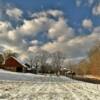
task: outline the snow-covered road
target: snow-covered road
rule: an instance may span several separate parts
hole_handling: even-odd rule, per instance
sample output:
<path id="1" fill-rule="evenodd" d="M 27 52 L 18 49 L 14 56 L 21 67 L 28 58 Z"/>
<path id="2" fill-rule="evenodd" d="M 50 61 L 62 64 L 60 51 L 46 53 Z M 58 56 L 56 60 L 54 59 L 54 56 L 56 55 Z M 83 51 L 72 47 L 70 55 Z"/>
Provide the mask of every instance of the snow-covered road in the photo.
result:
<path id="1" fill-rule="evenodd" d="M 0 72 L 0 100 L 100 100 L 100 85 L 93 84 L 89 83 L 82 82 L 80 81 L 76 81 L 63 76 L 57 77 L 58 76 L 42 75 L 27 74 L 23 73 L 15 73 L 2 70 Z"/>

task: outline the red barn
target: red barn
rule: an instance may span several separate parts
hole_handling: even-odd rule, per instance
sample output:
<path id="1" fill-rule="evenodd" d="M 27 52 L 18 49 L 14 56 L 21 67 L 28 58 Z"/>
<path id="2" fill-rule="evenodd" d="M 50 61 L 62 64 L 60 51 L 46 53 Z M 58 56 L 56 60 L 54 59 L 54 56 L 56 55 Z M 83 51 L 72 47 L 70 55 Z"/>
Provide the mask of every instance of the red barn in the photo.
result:
<path id="1" fill-rule="evenodd" d="M 23 72 L 25 66 L 18 61 L 15 57 L 9 57 L 5 62 L 5 64 L 3 66 L 4 69 L 7 70 L 8 70 L 16 72 Z"/>

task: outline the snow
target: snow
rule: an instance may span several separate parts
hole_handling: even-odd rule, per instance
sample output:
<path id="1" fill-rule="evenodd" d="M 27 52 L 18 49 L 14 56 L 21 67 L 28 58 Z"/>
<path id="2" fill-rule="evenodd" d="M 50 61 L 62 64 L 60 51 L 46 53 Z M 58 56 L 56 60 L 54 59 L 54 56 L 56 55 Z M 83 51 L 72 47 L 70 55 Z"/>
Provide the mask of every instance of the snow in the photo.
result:
<path id="1" fill-rule="evenodd" d="M 100 77 L 99 76 L 87 75 L 82 76 L 84 77 L 93 79 L 97 79 L 100 80 Z"/>
<path id="2" fill-rule="evenodd" d="M 100 100 L 100 85 L 89 83 L 77 81 L 73 80 L 63 76 L 57 77 L 58 76 L 42 75 L 36 75 L 32 74 L 18 73 L 10 72 L 2 70 L 0 70 L 0 100 Z M 28 78 L 30 79 L 27 79 Z"/>
<path id="3" fill-rule="evenodd" d="M 0 100 L 2 99 L 3 100 L 100 100 L 100 86 L 98 86 L 99 88 L 94 84 L 79 82 L 80 83 L 66 83 L 52 82 L 54 83 L 50 82 L 47 83 L 43 82 L 39 83 L 25 82 L 6 82 L 2 81 L 4 82 L 0 82 Z"/>
<path id="4" fill-rule="evenodd" d="M 56 79 L 56 82 L 62 81 L 65 82 L 63 81 L 67 81 L 71 82 L 65 77 L 61 76 L 59 77 L 47 75 L 41 75 L 37 74 L 36 76 L 36 74 L 26 73 L 20 73 L 7 71 L 0 69 L 0 80 L 5 80 L 18 81 L 26 81 L 39 82 L 47 82 L 51 80 L 53 82 L 55 82 Z M 61 79 L 61 77 L 62 77 L 62 78 Z M 71 80 L 71 79 L 70 78 L 70 80 Z"/>

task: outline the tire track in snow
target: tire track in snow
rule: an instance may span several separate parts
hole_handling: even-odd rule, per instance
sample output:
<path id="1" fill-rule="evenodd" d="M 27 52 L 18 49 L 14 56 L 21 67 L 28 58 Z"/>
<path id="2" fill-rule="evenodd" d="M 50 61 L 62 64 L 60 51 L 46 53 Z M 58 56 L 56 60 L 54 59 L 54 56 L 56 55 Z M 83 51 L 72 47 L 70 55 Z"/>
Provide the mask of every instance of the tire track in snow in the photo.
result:
<path id="1" fill-rule="evenodd" d="M 58 87 L 57 83 L 53 82 L 48 82 L 45 87 L 46 88 L 41 89 L 42 95 L 42 100 L 64 100 L 61 98 L 64 98 L 60 95 L 63 95 L 58 92 Z M 61 90 L 60 89 L 60 91 L 61 91 Z M 39 100 L 40 100 L 40 99 L 39 98 Z"/>
<path id="2" fill-rule="evenodd" d="M 33 85 L 32 84 L 29 84 L 29 86 L 27 85 L 27 83 L 22 83 L 22 85 L 19 87 L 19 85 L 18 85 L 18 89 L 16 93 L 17 93 L 17 94 L 15 98 L 19 99 L 19 98 L 23 98 L 24 99 L 24 98 L 27 98 L 30 97 L 31 94 L 32 94 L 33 91 L 32 91 L 33 86 L 36 87 L 37 86 L 37 84 L 33 84 Z M 23 98 L 23 97 L 25 97 Z"/>
<path id="3" fill-rule="evenodd" d="M 61 100 L 59 99 L 60 97 L 58 99 L 58 94 L 56 92 L 58 91 L 55 91 L 55 87 L 56 89 L 55 84 L 56 83 L 49 82 L 48 87 L 48 100 Z"/>
<path id="4" fill-rule="evenodd" d="M 74 86 L 73 84 L 74 83 L 68 85 L 69 90 L 70 89 L 73 89 L 71 90 L 79 93 L 80 93 L 83 98 L 83 100 L 84 100 L 85 97 L 85 100 L 93 100 L 93 97 L 90 97 L 93 95 L 90 96 L 89 92 L 85 91 L 81 89 L 79 89 L 79 88 Z M 66 85 L 63 86 L 66 87 Z M 77 85 L 78 87 L 78 82 Z M 95 98 L 94 97 L 94 99 L 95 99 Z"/>
<path id="5" fill-rule="evenodd" d="M 95 88 L 95 89 L 92 88 L 96 85 L 92 84 L 88 84 L 90 85 L 88 86 L 87 87 L 88 83 L 83 83 L 76 85 L 77 84 L 73 84 L 75 87 L 83 89 L 85 91 L 91 92 L 92 93 L 96 95 L 100 94 L 99 93 L 98 89 Z M 90 86 L 91 85 L 93 86 Z"/>
<path id="6" fill-rule="evenodd" d="M 51 84 L 52 89 L 51 89 L 53 92 L 52 91 L 53 95 L 52 93 L 53 97 L 53 100 L 65 100 L 64 97 L 64 93 L 62 89 L 60 87 L 59 82 L 57 82 L 59 83 L 55 82 Z"/>
<path id="7" fill-rule="evenodd" d="M 88 87 L 84 87 L 87 85 L 81 86 L 80 85 L 82 84 L 76 84 L 78 85 L 74 84 L 73 83 L 73 87 L 77 89 L 79 91 L 83 93 L 83 95 L 85 95 L 91 100 L 93 100 L 93 98 L 97 100 L 100 100 L 100 95 L 99 92 L 98 94 L 96 89 L 96 92 L 95 92 L 91 90 L 91 92 Z M 89 83 L 89 85 L 90 85 L 90 84 Z"/>
<path id="8" fill-rule="evenodd" d="M 35 91 L 32 93 L 36 93 L 35 94 L 40 92 L 45 86 L 45 83 L 37 83 L 37 85 L 35 87 Z"/>
<path id="9" fill-rule="evenodd" d="M 42 87 L 38 89 L 38 90 L 35 95 L 36 95 L 36 100 L 49 100 L 48 97 L 49 97 L 48 94 L 49 96 L 48 91 L 48 84 L 44 82 L 39 85 L 43 84 L 42 85 Z M 35 99 L 35 98 L 34 97 L 34 99 Z"/>
<path id="10" fill-rule="evenodd" d="M 72 100 L 72 99 L 71 96 L 72 98 L 71 94 L 68 93 L 68 90 L 64 90 L 66 89 L 62 88 L 62 85 L 61 87 L 62 83 L 56 83 L 55 86 L 56 84 L 56 89 L 55 89 L 58 94 L 58 97 L 60 97 L 60 100 Z M 58 93 L 58 91 L 59 91 L 59 92 Z"/>
<path id="11" fill-rule="evenodd" d="M 69 91 L 67 93 L 70 93 L 70 95 L 72 96 L 73 99 L 72 100 L 80 100 L 78 95 L 74 92 L 71 90 L 71 88 L 68 88 L 67 84 L 66 86 L 63 84 L 60 85 L 61 88 L 64 90 Z M 68 84 L 68 83 L 67 83 Z"/>

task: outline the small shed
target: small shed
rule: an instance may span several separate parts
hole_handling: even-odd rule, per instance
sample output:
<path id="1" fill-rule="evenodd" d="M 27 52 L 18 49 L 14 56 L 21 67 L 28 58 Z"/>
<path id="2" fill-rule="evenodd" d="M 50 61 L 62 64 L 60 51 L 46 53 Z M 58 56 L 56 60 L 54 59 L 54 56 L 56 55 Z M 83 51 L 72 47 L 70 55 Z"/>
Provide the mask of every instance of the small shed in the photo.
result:
<path id="1" fill-rule="evenodd" d="M 66 68 L 61 68 L 60 71 L 61 76 L 62 75 L 66 75 L 66 73 L 70 70 Z"/>
<path id="2" fill-rule="evenodd" d="M 8 58 L 3 65 L 3 67 L 6 71 L 7 70 L 15 72 L 23 72 L 25 67 L 24 65 L 19 62 L 16 58 L 11 56 L 11 57 Z"/>

